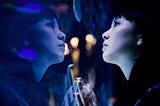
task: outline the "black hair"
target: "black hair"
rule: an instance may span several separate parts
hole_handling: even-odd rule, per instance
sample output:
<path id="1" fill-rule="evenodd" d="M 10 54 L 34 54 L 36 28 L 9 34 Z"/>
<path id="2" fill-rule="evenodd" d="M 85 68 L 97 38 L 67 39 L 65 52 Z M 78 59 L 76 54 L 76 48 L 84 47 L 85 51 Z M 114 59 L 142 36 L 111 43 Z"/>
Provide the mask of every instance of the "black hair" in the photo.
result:
<path id="1" fill-rule="evenodd" d="M 143 11 L 138 9 L 128 9 L 124 10 L 115 12 L 112 16 L 112 18 L 116 17 L 120 17 L 122 16 L 126 18 L 128 20 L 135 23 L 135 27 L 136 33 L 141 34 L 142 36 L 143 41 L 143 45 L 139 48 L 141 49 L 143 53 L 148 53 L 149 55 L 152 51 L 153 53 L 153 46 L 155 46 L 154 41 L 156 37 L 156 32 L 155 28 L 156 24 L 155 16 L 154 15 Z"/>

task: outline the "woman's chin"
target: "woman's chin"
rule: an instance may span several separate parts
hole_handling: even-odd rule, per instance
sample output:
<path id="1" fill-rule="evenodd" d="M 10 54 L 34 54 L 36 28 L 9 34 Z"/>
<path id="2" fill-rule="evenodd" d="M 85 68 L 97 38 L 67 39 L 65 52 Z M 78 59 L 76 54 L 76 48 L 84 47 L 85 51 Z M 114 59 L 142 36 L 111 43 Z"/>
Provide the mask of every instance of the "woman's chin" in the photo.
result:
<path id="1" fill-rule="evenodd" d="M 104 61 L 108 63 L 112 63 L 109 56 L 105 54 L 102 55 L 104 56 L 102 56 Z"/>
<path id="2" fill-rule="evenodd" d="M 64 56 L 60 56 L 57 61 L 57 63 L 60 63 L 64 61 Z"/>

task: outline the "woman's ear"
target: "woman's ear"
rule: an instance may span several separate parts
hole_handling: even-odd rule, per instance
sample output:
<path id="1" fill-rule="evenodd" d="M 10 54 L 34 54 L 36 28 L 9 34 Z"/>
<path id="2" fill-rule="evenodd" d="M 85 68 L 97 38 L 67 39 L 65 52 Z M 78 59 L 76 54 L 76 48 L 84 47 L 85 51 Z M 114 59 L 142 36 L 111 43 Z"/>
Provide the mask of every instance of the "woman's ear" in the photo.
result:
<path id="1" fill-rule="evenodd" d="M 138 34 L 137 39 L 137 45 L 142 45 L 143 43 L 143 39 L 141 34 Z"/>

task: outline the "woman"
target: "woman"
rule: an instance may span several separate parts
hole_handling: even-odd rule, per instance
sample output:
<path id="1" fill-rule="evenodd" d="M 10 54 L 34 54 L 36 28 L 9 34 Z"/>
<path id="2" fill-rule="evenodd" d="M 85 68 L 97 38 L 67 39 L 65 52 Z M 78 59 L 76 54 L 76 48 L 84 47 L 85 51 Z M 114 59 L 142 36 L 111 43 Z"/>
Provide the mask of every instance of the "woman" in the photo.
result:
<path id="1" fill-rule="evenodd" d="M 103 51 L 103 60 L 108 63 L 110 63 L 117 66 L 116 71 L 111 73 L 115 73 L 114 74 L 111 80 L 112 80 L 110 97 L 104 96 L 105 95 L 101 96 L 104 100 L 108 100 L 105 105 L 104 101 L 101 105 L 105 106 L 109 105 L 110 101 L 112 104 L 123 106 L 133 106 L 139 98 L 141 98 L 147 91 L 147 89 L 151 87 L 151 86 L 159 81 L 158 75 L 155 69 L 156 64 L 155 63 L 154 57 L 155 53 L 153 48 L 152 45 L 156 46 L 154 41 L 151 36 L 155 34 L 154 30 L 153 29 L 154 24 L 152 19 L 150 16 L 143 12 L 139 10 L 133 9 L 129 9 L 127 10 L 118 12 L 115 15 L 111 25 L 110 29 L 103 33 L 102 37 L 104 39 L 102 51 Z M 106 92 L 107 90 L 107 86 L 106 89 L 103 85 L 104 90 L 100 92 Z M 118 71 L 122 71 L 122 73 L 120 72 Z M 100 89 L 102 90 L 102 86 Z"/>
<path id="2" fill-rule="evenodd" d="M 54 79 L 47 72 L 48 68 L 53 64 L 61 63 L 64 59 L 64 50 L 65 48 L 64 43 L 66 36 L 59 28 L 55 16 L 51 10 L 43 8 L 44 9 L 40 13 L 30 14 L 25 13 L 17 11 L 12 8 L 3 8 L 3 12 L 1 9 L 2 16 L 1 17 L 1 22 L 3 26 L 1 26 L 0 30 L 2 37 L 0 47 L 1 45 L 0 56 L 0 65 L 1 63 L 0 72 L 0 102 L 1 106 L 30 106 L 57 106 L 61 104 L 61 100 L 63 97 L 63 90 L 58 92 L 62 92 L 62 97 L 57 101 L 54 100 L 53 89 L 52 83 L 50 79 Z M 63 87 L 59 89 L 60 91 Z"/>

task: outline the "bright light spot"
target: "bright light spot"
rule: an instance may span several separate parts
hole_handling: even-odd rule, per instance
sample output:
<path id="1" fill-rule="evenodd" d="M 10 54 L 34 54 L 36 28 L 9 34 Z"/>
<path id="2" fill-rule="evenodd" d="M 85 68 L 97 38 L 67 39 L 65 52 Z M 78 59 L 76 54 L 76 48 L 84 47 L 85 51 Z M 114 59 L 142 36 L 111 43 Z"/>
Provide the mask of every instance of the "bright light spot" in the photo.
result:
<path id="1" fill-rule="evenodd" d="M 70 41 L 70 43 L 73 48 L 77 48 L 78 47 L 79 39 L 78 37 L 73 37 Z"/>
<path id="2" fill-rule="evenodd" d="M 91 34 L 87 34 L 85 38 L 87 44 L 88 43 L 94 45 L 96 44 L 96 40 L 94 36 Z"/>
<path id="3" fill-rule="evenodd" d="M 69 48 L 67 43 L 65 43 L 65 48 L 64 55 L 68 55 L 70 52 Z"/>

